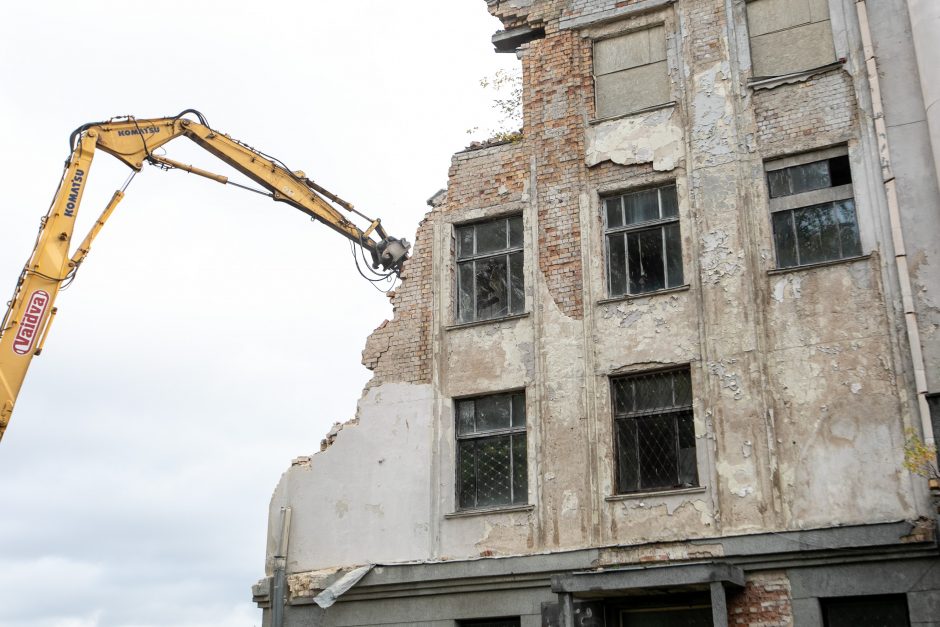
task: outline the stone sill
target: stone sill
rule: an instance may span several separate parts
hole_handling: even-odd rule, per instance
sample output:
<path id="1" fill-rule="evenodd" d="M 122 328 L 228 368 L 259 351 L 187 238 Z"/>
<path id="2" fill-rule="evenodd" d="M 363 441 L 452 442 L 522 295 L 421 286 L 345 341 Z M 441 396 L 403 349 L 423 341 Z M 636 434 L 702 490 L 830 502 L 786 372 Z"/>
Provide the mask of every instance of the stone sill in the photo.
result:
<path id="1" fill-rule="evenodd" d="M 607 122 L 656 111 L 663 109 L 675 107 L 678 102 L 674 100 L 668 102 L 644 108 L 613 116 L 593 119 L 587 123 L 591 126 L 598 125 Z"/>
<path id="2" fill-rule="evenodd" d="M 871 259 L 871 253 L 862 255 L 833 260 L 802 265 L 783 268 L 778 268 L 767 271 L 767 276 L 773 276 L 791 273 L 806 270 L 850 263 Z"/>
<path id="3" fill-rule="evenodd" d="M 633 500 L 643 498 L 663 497 L 677 495 L 705 493 L 707 489 L 705 486 L 696 487 L 639 492 L 612 495 L 605 497 L 605 501 L 610 502 L 614 502 L 628 500 Z"/>
<path id="4" fill-rule="evenodd" d="M 524 313 L 496 318 L 449 325 L 444 327 L 446 331 L 449 331 L 492 324 L 498 324 L 503 322 L 516 320 L 525 318 L 529 316 L 531 312 L 524 312 Z"/>
<path id="5" fill-rule="evenodd" d="M 452 519 L 494 514 L 501 514 L 525 512 L 534 510 L 535 505 L 529 504 L 523 505 L 500 507 L 461 510 L 443 515 L 445 519 Z"/>
<path id="6" fill-rule="evenodd" d="M 603 299 L 596 301 L 596 305 L 603 305 L 621 302 L 627 302 L 659 295 L 676 293 L 690 290 L 690 284 L 686 284 L 680 286 L 639 294 L 631 294 Z"/>

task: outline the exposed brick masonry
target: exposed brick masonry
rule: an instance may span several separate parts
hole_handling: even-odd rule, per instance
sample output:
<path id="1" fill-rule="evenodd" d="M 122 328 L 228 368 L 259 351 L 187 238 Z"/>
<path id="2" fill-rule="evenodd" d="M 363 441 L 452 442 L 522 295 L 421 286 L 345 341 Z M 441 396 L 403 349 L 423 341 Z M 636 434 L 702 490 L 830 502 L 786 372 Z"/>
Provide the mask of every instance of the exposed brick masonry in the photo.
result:
<path id="1" fill-rule="evenodd" d="M 750 576 L 744 589 L 737 592 L 727 592 L 729 627 L 738 627 L 744 625 L 751 627 L 787 627 L 793 624 L 789 581 L 783 572 L 768 572 Z"/>

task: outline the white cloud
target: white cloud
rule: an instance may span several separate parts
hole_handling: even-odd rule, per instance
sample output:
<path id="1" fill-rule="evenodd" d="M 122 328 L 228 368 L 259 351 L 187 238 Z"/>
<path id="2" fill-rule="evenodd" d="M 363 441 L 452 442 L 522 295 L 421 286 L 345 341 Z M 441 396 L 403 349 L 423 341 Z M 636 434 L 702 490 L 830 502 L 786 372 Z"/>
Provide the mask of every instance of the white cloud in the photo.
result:
<path id="1" fill-rule="evenodd" d="M 292 457 L 316 450 L 332 421 L 350 418 L 368 373 L 358 362 L 367 334 L 391 314 L 387 301 L 356 275 L 345 241 L 286 206 L 179 172 L 161 173 L 146 167 L 97 241 L 74 286 L 58 299 L 59 313 L 43 355 L 34 362 L 0 453 L 0 627 L 252 627 L 262 616 L 250 602 L 250 585 L 263 575 L 267 508 L 272 489 Z M 11 4 L 0 22 L 0 145 L 5 146 L 0 175 L 0 291 L 12 289 L 59 176 L 69 132 L 83 122 L 129 113 L 147 118 L 199 107 L 216 127 L 281 158 L 384 222 L 391 233 L 412 239 L 428 198 L 445 184 L 451 153 L 468 143 L 464 129 L 496 122 L 477 79 L 516 62 L 511 55 L 494 55 L 488 37 L 498 27 L 481 2 L 283 2 L 162 1 L 159 5 L 98 0 L 82 3 L 58 1 Z M 99 155 L 91 171 L 79 228 L 87 228 L 128 171 L 106 155 Z M 167 155 L 220 172 L 225 168 L 193 146 L 170 144 Z"/>

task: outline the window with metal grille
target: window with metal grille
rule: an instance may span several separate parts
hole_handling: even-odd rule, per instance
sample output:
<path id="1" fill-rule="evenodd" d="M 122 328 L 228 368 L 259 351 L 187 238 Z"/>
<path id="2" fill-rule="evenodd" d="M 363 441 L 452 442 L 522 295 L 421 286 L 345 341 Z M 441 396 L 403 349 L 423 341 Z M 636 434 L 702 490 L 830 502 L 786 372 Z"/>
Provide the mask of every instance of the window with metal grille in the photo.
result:
<path id="1" fill-rule="evenodd" d="M 690 487 L 698 486 L 695 435 L 693 421 L 691 382 L 689 368 L 612 378 L 612 397 L 615 425 L 617 464 L 617 489 L 619 493 Z"/>
<path id="2" fill-rule="evenodd" d="M 456 406 L 457 461 L 457 500 L 459 509 L 483 508 L 524 504 L 528 502 L 527 483 L 525 396 L 523 391 L 458 400 Z"/>
<path id="3" fill-rule="evenodd" d="M 825 627 L 902 627 L 910 625 L 906 595 L 895 595 L 863 596 L 821 599 Z"/>
<path id="4" fill-rule="evenodd" d="M 855 209 L 851 172 L 846 148 L 842 147 L 818 153 L 771 162 L 766 167 L 778 268 L 799 266 L 859 256 L 862 252 Z"/>
<path id="5" fill-rule="evenodd" d="M 632 192 L 604 199 L 609 296 L 611 297 L 655 291 L 683 285 L 683 273 L 677 197 L 675 184 Z"/>
<path id="6" fill-rule="evenodd" d="M 525 307 L 523 268 L 523 225 L 521 215 L 456 227 L 457 247 L 457 319 L 459 323 L 492 319 L 522 313 Z"/>

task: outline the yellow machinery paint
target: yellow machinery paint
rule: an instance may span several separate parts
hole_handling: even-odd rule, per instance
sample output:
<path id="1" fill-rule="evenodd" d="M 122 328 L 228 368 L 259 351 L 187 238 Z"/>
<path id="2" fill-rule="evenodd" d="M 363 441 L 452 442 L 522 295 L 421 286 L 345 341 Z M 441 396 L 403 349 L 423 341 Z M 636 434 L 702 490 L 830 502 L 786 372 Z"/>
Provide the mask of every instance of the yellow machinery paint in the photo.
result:
<path id="1" fill-rule="evenodd" d="M 136 171 L 140 171 L 145 162 L 166 169 L 177 168 L 224 184 L 231 182 L 226 177 L 155 155 L 154 150 L 179 137 L 186 137 L 262 186 L 274 200 L 287 203 L 323 223 L 370 253 L 374 269 L 381 266 L 387 273 L 399 273 L 408 253 L 408 241 L 388 236 L 378 219 L 373 220 L 356 211 L 354 207 L 307 178 L 303 172 L 291 171 L 278 161 L 210 128 L 204 117 L 195 110 L 187 110 L 174 117 L 153 119 L 119 118 L 81 126 L 72 135 L 72 150 L 56 195 L 48 213 L 43 220 L 35 248 L 20 276 L 12 299 L 0 326 L 0 439 L 4 434 L 32 358 L 41 352 L 56 310 L 54 303 L 62 283 L 70 280 L 88 253 L 94 239 L 124 195 L 124 190 L 117 190 L 74 254 L 69 253 L 75 222 L 95 152 L 100 150 L 112 155 Z M 364 231 L 343 215 L 337 206 L 370 222 Z M 187 114 L 196 115 L 198 121 L 187 118 Z"/>

